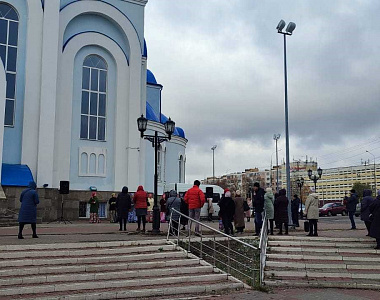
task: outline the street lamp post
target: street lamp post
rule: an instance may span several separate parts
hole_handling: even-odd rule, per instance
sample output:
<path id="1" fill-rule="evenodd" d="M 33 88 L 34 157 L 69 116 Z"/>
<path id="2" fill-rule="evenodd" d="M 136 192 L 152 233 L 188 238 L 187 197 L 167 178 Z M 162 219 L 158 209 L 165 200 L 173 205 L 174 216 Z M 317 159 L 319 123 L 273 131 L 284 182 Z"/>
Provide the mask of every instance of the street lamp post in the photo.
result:
<path id="1" fill-rule="evenodd" d="M 317 187 L 316 185 L 317 181 L 321 178 L 323 170 L 320 168 L 318 168 L 317 171 L 318 176 L 314 174 L 313 176 L 313 172 L 310 168 L 308 171 L 308 175 L 309 179 L 313 181 L 314 183 L 315 192 L 317 191 Z"/>
<path id="2" fill-rule="evenodd" d="M 155 162 L 154 185 L 154 197 L 153 214 L 152 233 L 156 234 L 160 233 L 160 210 L 158 206 L 157 185 L 158 187 L 158 168 L 157 164 L 158 160 L 158 149 L 159 145 L 163 142 L 171 139 L 171 135 L 174 133 L 175 127 L 175 122 L 169 118 L 164 124 L 166 135 L 167 133 L 168 137 L 163 136 L 159 136 L 156 130 L 154 135 L 144 135 L 145 130 L 146 132 L 148 120 L 142 115 L 137 119 L 138 129 L 141 133 L 141 137 L 151 142 L 155 152 Z"/>
<path id="3" fill-rule="evenodd" d="M 279 139 L 281 135 L 279 134 L 274 134 L 273 139 L 275 140 L 276 148 L 276 191 L 278 194 L 279 190 L 279 178 L 278 161 L 278 139 Z"/>
<path id="4" fill-rule="evenodd" d="M 288 199 L 291 199 L 291 193 L 290 170 L 290 164 L 289 143 L 289 139 L 288 116 L 288 103 L 287 80 L 287 70 L 286 47 L 286 36 L 291 35 L 296 27 L 296 24 L 290 21 L 284 32 L 282 31 L 286 24 L 284 20 L 281 20 L 276 28 L 279 34 L 282 34 L 284 38 L 284 75 L 285 97 L 285 123 L 286 145 L 286 167 L 287 189 L 287 193 Z M 289 200 L 288 210 L 289 220 L 291 220 L 291 204 Z"/>
<path id="5" fill-rule="evenodd" d="M 215 165 L 214 156 L 214 152 L 217 147 L 217 145 L 214 145 L 211 149 L 213 153 L 213 185 L 215 182 Z"/>
<path id="6" fill-rule="evenodd" d="M 375 195 L 376 193 L 376 184 L 377 186 L 376 179 L 376 169 L 375 156 L 374 154 L 367 150 L 366 151 L 366 152 L 372 155 L 374 159 L 374 185 Z"/>
<path id="7" fill-rule="evenodd" d="M 300 193 L 300 215 L 301 219 L 303 218 L 302 201 L 302 188 L 304 184 L 304 179 L 303 177 L 296 179 L 297 186 L 299 187 Z"/>

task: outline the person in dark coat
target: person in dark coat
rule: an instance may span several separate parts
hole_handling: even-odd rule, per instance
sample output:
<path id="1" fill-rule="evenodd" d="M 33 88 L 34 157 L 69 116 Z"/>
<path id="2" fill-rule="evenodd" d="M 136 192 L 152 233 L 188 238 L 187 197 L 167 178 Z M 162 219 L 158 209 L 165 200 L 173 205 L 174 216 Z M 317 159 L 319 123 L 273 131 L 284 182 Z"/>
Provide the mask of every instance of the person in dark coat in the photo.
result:
<path id="1" fill-rule="evenodd" d="M 262 216 L 264 209 L 264 198 L 265 192 L 258 182 L 255 182 L 253 187 L 254 193 L 253 198 L 253 202 L 252 204 L 254 209 L 255 215 L 254 219 L 255 227 L 255 235 L 259 236 L 260 234 L 261 229 L 263 221 L 263 216 Z"/>
<path id="2" fill-rule="evenodd" d="M 123 223 L 124 225 L 124 231 L 126 231 L 126 226 L 128 217 L 128 213 L 132 207 L 132 202 L 131 197 L 128 192 L 128 187 L 124 186 L 122 189 L 122 192 L 118 194 L 116 201 L 117 212 L 119 220 L 119 224 L 120 226 L 119 231 L 122 231 Z"/>
<path id="3" fill-rule="evenodd" d="M 109 206 L 110 222 L 112 223 L 116 223 L 117 221 L 117 215 L 116 211 L 117 207 L 116 206 L 116 202 L 117 198 L 116 197 L 116 193 L 112 193 L 111 197 L 108 202 Z"/>
<path id="4" fill-rule="evenodd" d="M 188 204 L 184 201 L 183 197 L 181 197 L 181 201 L 180 212 L 185 215 L 188 216 L 189 216 L 189 211 Z M 182 224 L 182 230 L 185 230 L 187 225 L 188 225 L 188 218 L 181 216 L 180 221 L 181 226 Z"/>
<path id="5" fill-rule="evenodd" d="M 39 203 L 39 199 L 38 194 L 36 190 L 36 184 L 34 181 L 30 181 L 28 187 L 21 193 L 20 198 L 21 206 L 19 212 L 18 220 L 19 224 L 19 228 L 18 239 L 24 239 L 22 234 L 23 230 L 25 224 L 31 224 L 32 230 L 33 231 L 32 238 L 38 238 L 36 232 L 37 210 L 37 206 Z"/>
<path id="6" fill-rule="evenodd" d="M 225 197 L 220 200 L 219 204 L 220 208 L 219 215 L 222 219 L 223 224 L 225 233 L 233 235 L 234 233 L 232 222 L 234 218 L 235 208 L 235 203 L 231 197 L 231 193 L 232 192 L 228 191 L 225 193 Z"/>
<path id="7" fill-rule="evenodd" d="M 297 227 L 299 227 L 299 214 L 298 212 L 300 204 L 300 199 L 296 193 L 293 197 L 293 199 L 291 202 L 291 208 L 292 218 L 293 224 Z"/>
<path id="8" fill-rule="evenodd" d="M 354 215 L 356 211 L 356 207 L 358 203 L 358 197 L 355 190 L 353 188 L 350 192 L 351 195 L 350 196 L 347 201 L 346 208 L 348 212 L 349 218 L 351 222 L 351 229 L 356 229 L 356 223 L 355 225 Z"/>
<path id="9" fill-rule="evenodd" d="M 99 214 L 98 215 L 99 205 L 99 200 L 96 192 L 92 192 L 92 195 L 89 201 L 90 207 L 90 223 L 100 223 Z"/>
<path id="10" fill-rule="evenodd" d="M 370 236 L 374 238 L 376 238 L 377 245 L 374 249 L 380 249 L 380 190 L 376 193 L 378 194 L 376 198 L 371 204 L 369 207 L 370 214 L 372 215 L 372 220 L 370 230 Z"/>
<path id="11" fill-rule="evenodd" d="M 288 207 L 289 201 L 287 197 L 286 196 L 286 190 L 282 188 L 279 192 L 279 196 L 276 198 L 274 203 L 275 221 L 279 226 L 280 232 L 277 234 L 281 235 L 283 234 L 282 230 L 284 224 L 285 230 L 285 235 L 289 234 L 288 233 L 288 225 L 289 221 L 288 214 Z"/>
<path id="12" fill-rule="evenodd" d="M 372 196 L 372 191 L 368 189 L 365 189 L 363 192 L 363 198 L 361 204 L 361 220 L 364 221 L 366 227 L 368 232 L 367 236 L 369 236 L 370 232 L 371 223 L 369 215 L 370 215 L 370 213 L 369 208 L 372 203 L 374 200 Z"/>

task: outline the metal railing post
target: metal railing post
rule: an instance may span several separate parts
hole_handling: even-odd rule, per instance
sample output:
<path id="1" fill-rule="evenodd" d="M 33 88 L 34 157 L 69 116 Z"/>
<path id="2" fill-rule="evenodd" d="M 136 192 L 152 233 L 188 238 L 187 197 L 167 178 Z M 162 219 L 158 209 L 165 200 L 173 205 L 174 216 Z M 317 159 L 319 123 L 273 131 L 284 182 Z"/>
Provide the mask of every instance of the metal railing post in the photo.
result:
<path id="1" fill-rule="evenodd" d="M 180 229 L 181 231 L 180 227 L 181 221 L 180 223 L 181 219 L 181 214 L 179 217 L 178 223 L 177 238 L 177 246 L 179 246 L 180 236 Z"/>
<path id="2" fill-rule="evenodd" d="M 252 287 L 254 287 L 255 283 L 255 275 L 256 277 L 254 265 L 255 265 L 255 253 L 253 250 L 252 261 L 253 266 L 252 271 Z M 260 271 L 261 269 L 261 260 L 260 262 Z"/>
<path id="3" fill-rule="evenodd" d="M 227 277 L 229 276 L 231 272 L 230 271 L 231 268 L 230 263 L 230 238 L 228 238 L 228 272 Z"/>
<path id="4" fill-rule="evenodd" d="M 200 257 L 202 260 L 203 256 L 203 227 L 201 224 L 201 228 L 200 233 L 201 234 L 200 239 Z"/>
<path id="5" fill-rule="evenodd" d="M 213 263 L 215 269 L 216 266 L 216 241 L 215 232 L 214 232 L 213 247 Z"/>

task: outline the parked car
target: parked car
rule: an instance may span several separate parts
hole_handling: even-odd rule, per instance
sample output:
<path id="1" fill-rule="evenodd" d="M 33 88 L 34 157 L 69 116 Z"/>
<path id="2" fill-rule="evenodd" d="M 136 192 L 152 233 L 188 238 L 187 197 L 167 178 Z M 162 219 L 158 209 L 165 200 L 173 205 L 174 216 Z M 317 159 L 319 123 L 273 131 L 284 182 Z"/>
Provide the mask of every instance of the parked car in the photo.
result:
<path id="1" fill-rule="evenodd" d="M 358 217 L 361 215 L 361 203 L 358 203 L 356 207 L 355 216 Z"/>
<path id="2" fill-rule="evenodd" d="M 330 216 L 334 215 L 335 216 L 338 214 L 342 214 L 342 216 L 345 216 L 347 213 L 346 207 L 343 204 L 339 203 L 327 203 L 321 208 L 319 208 L 319 214 L 320 216 L 324 216 L 325 215 Z"/>

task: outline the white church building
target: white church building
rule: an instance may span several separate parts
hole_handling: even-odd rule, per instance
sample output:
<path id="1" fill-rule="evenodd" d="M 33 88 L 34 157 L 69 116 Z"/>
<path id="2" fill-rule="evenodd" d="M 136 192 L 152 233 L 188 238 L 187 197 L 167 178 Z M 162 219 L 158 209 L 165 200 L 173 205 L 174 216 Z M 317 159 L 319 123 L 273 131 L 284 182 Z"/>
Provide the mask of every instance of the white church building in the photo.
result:
<path id="1" fill-rule="evenodd" d="M 120 191 L 123 186 L 128 186 L 131 191 L 135 191 L 142 184 L 147 191 L 153 192 L 154 150 L 150 142 L 141 138 L 137 126 L 137 119 L 142 113 L 149 119 L 147 135 L 156 131 L 165 136 L 164 124 L 167 118 L 161 111 L 161 94 L 163 86 L 157 83 L 155 76 L 147 68 L 147 49 L 144 37 L 144 13 L 148 0 L 0 0 L 0 122 L 5 124 L 0 130 L 0 156 L 2 160 L 1 183 L 3 187 L 23 187 L 31 179 L 35 180 L 38 188 L 58 189 L 61 181 L 70 181 L 70 191 L 89 191 L 90 187 L 99 191 Z M 178 126 L 171 140 L 160 145 L 158 161 L 159 195 L 165 183 L 185 182 L 186 140 L 184 131 Z M 175 116 L 169 116 L 175 121 Z"/>

